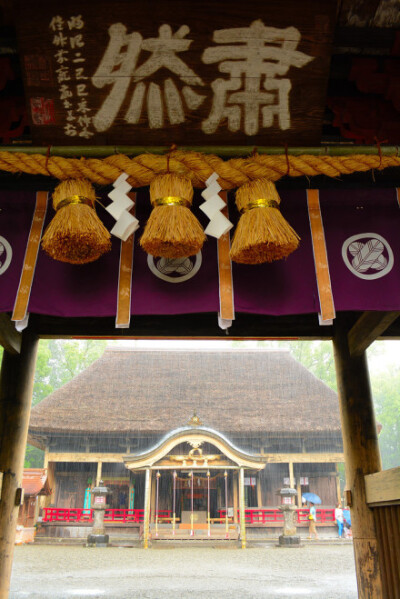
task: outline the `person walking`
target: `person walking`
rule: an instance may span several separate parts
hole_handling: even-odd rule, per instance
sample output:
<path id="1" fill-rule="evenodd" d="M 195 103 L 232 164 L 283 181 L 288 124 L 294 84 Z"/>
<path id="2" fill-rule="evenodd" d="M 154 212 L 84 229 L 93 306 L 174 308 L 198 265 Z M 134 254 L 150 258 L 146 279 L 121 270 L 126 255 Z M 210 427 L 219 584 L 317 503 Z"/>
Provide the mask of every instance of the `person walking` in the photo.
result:
<path id="1" fill-rule="evenodd" d="M 338 537 L 342 539 L 343 531 L 343 526 L 344 520 L 343 515 L 343 511 L 339 502 L 336 506 L 335 513 L 335 519 L 338 529 Z"/>
<path id="2" fill-rule="evenodd" d="M 316 526 L 316 519 L 317 519 L 315 506 L 311 501 L 310 503 L 309 524 L 309 539 L 313 538 L 317 539 L 319 538 L 317 533 Z"/>

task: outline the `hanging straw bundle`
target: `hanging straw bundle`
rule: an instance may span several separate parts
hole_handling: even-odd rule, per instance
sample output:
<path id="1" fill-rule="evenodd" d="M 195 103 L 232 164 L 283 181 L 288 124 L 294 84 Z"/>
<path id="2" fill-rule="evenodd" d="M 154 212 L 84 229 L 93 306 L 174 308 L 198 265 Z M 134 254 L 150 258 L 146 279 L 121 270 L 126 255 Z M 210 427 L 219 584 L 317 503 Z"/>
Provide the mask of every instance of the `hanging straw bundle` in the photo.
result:
<path id="1" fill-rule="evenodd" d="M 53 194 L 53 206 L 56 211 L 55 216 L 48 226 L 43 236 L 42 247 L 49 256 L 56 260 L 73 264 L 85 264 L 96 260 L 103 254 L 111 249 L 110 234 L 98 217 L 94 207 L 96 198 L 95 191 L 90 182 L 84 179 L 70 179 L 61 182 L 56 188 Z"/>
<path id="2" fill-rule="evenodd" d="M 157 257 L 172 258 L 177 258 L 195 255 L 201 250 L 206 237 L 200 224 L 189 208 L 192 202 L 193 194 L 193 189 L 190 179 L 178 174 L 168 173 L 155 176 L 150 185 L 150 199 L 153 209 L 140 241 L 140 245 L 147 253 Z"/>
<path id="3" fill-rule="evenodd" d="M 238 223 L 233 240 L 230 255 L 233 261 L 246 264 L 258 264 L 266 262 L 270 262 L 284 258 L 291 254 L 299 245 L 300 238 L 284 218 L 279 209 L 280 199 L 274 184 L 266 178 L 261 178 L 245 184 L 236 191 L 236 204 L 238 209 L 242 214 Z"/>

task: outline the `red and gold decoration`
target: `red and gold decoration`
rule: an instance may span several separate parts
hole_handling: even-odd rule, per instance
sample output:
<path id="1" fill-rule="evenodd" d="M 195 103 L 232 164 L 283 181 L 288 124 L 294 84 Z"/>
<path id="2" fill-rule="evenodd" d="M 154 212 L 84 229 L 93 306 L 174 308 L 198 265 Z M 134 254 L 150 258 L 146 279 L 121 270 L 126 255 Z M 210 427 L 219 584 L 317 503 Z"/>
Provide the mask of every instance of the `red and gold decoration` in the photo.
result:
<path id="1" fill-rule="evenodd" d="M 187 177 L 171 173 L 155 176 L 150 185 L 150 198 L 153 209 L 140 241 L 140 245 L 147 253 L 157 257 L 172 258 L 186 257 L 197 254 L 201 249 L 206 238 L 203 230 L 198 220 L 189 209 L 193 198 L 193 189 L 191 181 Z"/>
<path id="2" fill-rule="evenodd" d="M 280 199 L 275 186 L 271 181 L 265 178 L 260 178 L 242 185 L 236 192 L 236 204 L 241 216 L 234 235 L 230 256 L 233 261 L 245 264 L 258 264 L 286 258 L 298 247 L 300 238 L 281 214 L 279 207 Z"/>
<path id="3" fill-rule="evenodd" d="M 85 179 L 67 179 L 58 185 L 53 194 L 53 206 L 56 212 L 55 216 L 48 226 L 43 236 L 42 247 L 49 256 L 56 260 L 73 264 L 83 264 L 92 262 L 111 249 L 110 234 L 98 217 L 95 210 L 95 190 L 89 181 Z"/>

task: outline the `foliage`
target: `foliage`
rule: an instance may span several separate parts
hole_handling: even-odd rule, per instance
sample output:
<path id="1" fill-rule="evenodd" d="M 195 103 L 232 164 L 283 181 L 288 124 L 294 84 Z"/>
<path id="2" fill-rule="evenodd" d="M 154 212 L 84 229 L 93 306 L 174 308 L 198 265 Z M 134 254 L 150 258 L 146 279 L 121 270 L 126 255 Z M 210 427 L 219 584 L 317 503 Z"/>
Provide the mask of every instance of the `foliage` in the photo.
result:
<path id="1" fill-rule="evenodd" d="M 49 394 L 63 385 L 89 366 L 93 362 L 103 354 L 107 341 L 81 340 L 41 340 L 39 344 L 32 401 L 32 405 L 36 405 Z M 26 450 L 24 467 L 41 467 L 43 464 L 44 452 L 28 444 Z"/>
<path id="2" fill-rule="evenodd" d="M 329 341 L 293 341 L 287 346 L 296 360 L 297 360 L 318 378 L 333 390 L 337 391 L 335 365 L 334 360 L 332 343 Z"/>
<path id="3" fill-rule="evenodd" d="M 395 354 L 393 343 L 389 342 L 376 342 L 368 350 L 371 384 L 377 422 L 382 425 L 382 430 L 379 436 L 379 445 L 384 469 L 400 466 L 400 366 L 394 365 L 392 361 Z M 335 367 L 332 343 L 328 341 L 260 341 L 257 345 L 261 348 L 288 348 L 293 356 L 297 360 L 332 389 L 337 391 Z M 232 347 L 245 347 L 244 342 L 232 342 Z M 344 479 L 344 468 L 339 471 L 342 484 Z M 383 362 L 379 370 L 377 365 Z"/>
<path id="4" fill-rule="evenodd" d="M 282 349 L 287 349 L 291 352 L 292 356 L 304 366 L 318 378 L 331 388 L 336 391 L 336 378 L 332 344 L 330 341 L 303 341 L 298 340 L 294 341 L 258 341 L 257 346 L 261 348 Z M 236 342 L 236 347 L 238 347 L 240 342 Z"/>
<path id="5" fill-rule="evenodd" d="M 379 442 L 382 460 L 382 464 L 384 469 L 395 467 L 400 465 L 400 366 L 396 365 L 392 365 L 390 371 L 384 370 L 372 378 L 372 389 L 375 402 L 376 418 L 378 423 L 382 425 L 382 430 L 379 436 Z"/>

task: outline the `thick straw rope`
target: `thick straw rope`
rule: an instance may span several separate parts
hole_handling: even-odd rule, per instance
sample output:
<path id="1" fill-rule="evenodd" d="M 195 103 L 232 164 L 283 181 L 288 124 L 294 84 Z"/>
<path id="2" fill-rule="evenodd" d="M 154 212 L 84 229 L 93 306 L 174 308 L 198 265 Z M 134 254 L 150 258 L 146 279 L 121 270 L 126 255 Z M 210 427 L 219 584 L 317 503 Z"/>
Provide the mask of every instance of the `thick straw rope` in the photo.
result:
<path id="1" fill-rule="evenodd" d="M 345 156 L 324 156 L 304 155 L 300 156 L 272 155 L 257 155 L 247 158 L 238 158 L 225 161 L 217 156 L 193 152 L 175 151 L 169 154 L 169 172 L 182 174 L 190 178 L 194 187 L 204 187 L 206 179 L 215 171 L 219 174 L 219 182 L 222 188 L 227 190 L 238 187 L 249 181 L 263 177 L 275 181 L 286 175 L 293 177 L 323 175 L 332 177 L 375 169 L 382 170 L 388 167 L 400 167 L 400 156 L 359 155 Z M 149 154 L 142 154 L 133 158 L 121 154 L 99 159 L 48 157 L 43 155 L 7 152 L 0 152 L 0 170 L 16 173 L 36 174 L 52 176 L 60 180 L 71 178 L 84 178 L 101 185 L 109 184 L 116 180 L 123 171 L 129 174 L 129 183 L 134 187 L 147 186 L 156 175 L 167 171 L 167 157 Z"/>

